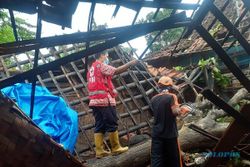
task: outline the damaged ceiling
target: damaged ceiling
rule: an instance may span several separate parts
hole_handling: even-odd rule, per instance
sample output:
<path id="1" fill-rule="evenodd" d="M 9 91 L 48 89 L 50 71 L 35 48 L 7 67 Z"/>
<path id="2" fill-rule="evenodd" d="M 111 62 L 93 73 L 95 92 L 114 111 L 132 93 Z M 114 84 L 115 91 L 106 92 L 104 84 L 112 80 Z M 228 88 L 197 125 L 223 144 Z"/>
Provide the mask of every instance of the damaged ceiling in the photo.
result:
<path id="1" fill-rule="evenodd" d="M 94 125 L 90 115 L 91 111 L 87 105 L 88 100 L 87 96 L 86 81 L 84 77 L 86 73 L 88 63 L 87 59 L 83 59 L 95 53 L 108 49 L 113 48 L 112 52 L 115 56 L 114 65 L 121 65 L 132 59 L 119 48 L 115 46 L 137 37 L 156 31 L 160 32 L 167 29 L 181 27 L 186 27 L 180 39 L 180 40 L 158 53 L 151 55 L 147 55 L 146 60 L 164 57 L 175 57 L 179 55 L 188 55 L 194 52 L 199 52 L 212 49 L 245 88 L 250 92 L 250 81 L 242 72 L 228 54 L 226 48 L 236 45 L 241 47 L 250 56 L 249 33 L 249 16 L 250 2 L 246 0 L 239 0 L 239 8 L 241 12 L 235 15 L 231 13 L 230 9 L 234 7 L 233 1 L 227 0 L 220 1 L 206 0 L 201 5 L 197 4 L 184 4 L 177 1 L 134 1 L 130 0 L 122 1 L 107 0 L 85 1 L 80 2 L 88 2 L 92 4 L 90 13 L 94 11 L 94 7 L 96 3 L 109 4 L 117 4 L 114 14 L 119 10 L 119 6 L 124 6 L 136 11 L 135 21 L 141 7 L 146 7 L 180 9 L 198 9 L 191 20 L 186 18 L 184 13 L 176 13 L 176 11 L 169 17 L 161 21 L 152 23 L 138 24 L 117 28 L 112 28 L 96 31 L 82 32 L 54 37 L 41 38 L 41 26 L 38 20 L 36 39 L 12 42 L 0 45 L 1 72 L 3 73 L 0 84 L 0 88 L 12 85 L 18 82 L 32 82 L 35 87 L 36 84 L 51 88 L 52 93 L 62 96 L 68 103 L 73 108 L 79 111 L 78 115 L 80 122 L 79 129 L 80 135 L 76 151 L 78 158 L 81 153 L 94 150 L 91 136 L 92 136 Z M 119 104 L 121 108 L 119 112 L 121 123 L 121 135 L 124 136 L 128 133 L 133 132 L 137 132 L 146 127 L 150 127 L 150 122 L 149 117 L 142 117 L 146 112 L 146 116 L 150 109 L 149 100 L 148 96 L 158 88 L 153 76 L 147 72 L 151 70 L 142 66 L 135 67 L 127 73 L 116 77 L 117 85 L 120 91 Z M 71 27 L 71 18 L 78 3 L 78 1 L 44 1 L 21 1 L 0 0 L 0 8 L 19 11 L 29 13 L 39 13 L 37 18 L 60 25 L 63 27 Z M 223 109 L 230 115 L 234 117 L 238 123 L 244 125 L 248 120 L 240 113 L 236 111 L 229 106 L 219 104 L 215 102 L 222 100 L 211 91 L 204 89 L 203 95 Z M 10 65 L 5 63 L 5 59 L 12 57 L 16 61 L 18 53 L 24 53 L 27 58 L 23 61 L 19 62 L 17 61 Z M 49 54 L 45 55 L 40 53 L 40 48 L 48 48 Z M 70 47 L 59 50 L 54 46 L 67 45 L 74 44 Z M 20 74 L 10 74 L 12 68 L 20 70 Z M 93 46 L 88 43 L 100 40 L 103 42 Z M 34 67 L 28 70 L 23 68 L 26 63 Z M 89 14 L 89 25 L 92 25 L 93 15 Z M 156 76 L 164 72 L 164 67 L 157 72 Z M 172 72 L 167 71 L 164 75 L 168 75 Z M 177 76 L 180 74 L 176 73 L 172 76 Z M 164 63 L 170 63 L 164 61 L 160 60 Z M 38 61 L 42 62 L 38 66 Z M 125 102 L 131 102 L 132 104 L 128 104 Z M 143 54 L 137 57 L 143 57 Z M 212 32 L 213 28 L 216 32 Z M 60 56 L 63 52 L 64 56 Z M 240 120 L 244 119 L 243 123 Z"/>
<path id="2" fill-rule="evenodd" d="M 7 9 L 21 12 L 31 14 L 39 13 L 40 16 L 42 20 L 56 24 L 60 25 L 63 27 L 67 27 L 71 28 L 71 24 L 72 16 L 75 11 L 78 4 L 78 0 L 62 0 L 64 1 L 58 0 L 47 0 L 43 1 L 37 0 L 22 0 L 24 1 L 16 0 L 1 0 L 0 3 L 0 8 L 4 8 Z"/>
<path id="3" fill-rule="evenodd" d="M 199 59 L 204 58 L 208 58 L 208 56 L 203 57 L 200 55 L 206 55 L 205 51 L 206 52 L 213 50 L 202 37 L 195 31 L 191 34 L 189 36 L 185 35 L 186 28 L 183 32 L 182 36 L 179 40 L 174 42 L 170 45 L 155 53 L 145 55 L 145 60 L 150 64 L 154 65 L 155 67 L 164 66 L 161 62 L 164 61 L 169 62 L 165 66 L 171 67 L 175 66 L 182 65 L 177 63 L 186 56 L 191 57 L 192 55 L 199 54 Z M 250 33 L 249 29 L 250 25 L 250 13 L 248 9 L 247 4 L 242 1 L 233 1 L 227 0 L 229 1 L 215 1 L 215 5 L 222 11 L 226 18 L 228 18 L 234 25 L 242 34 L 246 41 L 250 41 Z M 206 16 L 201 23 L 209 32 L 216 40 L 220 45 L 228 51 L 234 47 L 240 45 L 236 38 L 232 34 L 230 31 L 229 33 L 227 29 L 221 22 L 221 21 L 216 18 L 213 13 L 209 12 Z M 195 61 L 190 63 L 199 63 Z M 214 56 L 210 51 L 211 56 Z"/>

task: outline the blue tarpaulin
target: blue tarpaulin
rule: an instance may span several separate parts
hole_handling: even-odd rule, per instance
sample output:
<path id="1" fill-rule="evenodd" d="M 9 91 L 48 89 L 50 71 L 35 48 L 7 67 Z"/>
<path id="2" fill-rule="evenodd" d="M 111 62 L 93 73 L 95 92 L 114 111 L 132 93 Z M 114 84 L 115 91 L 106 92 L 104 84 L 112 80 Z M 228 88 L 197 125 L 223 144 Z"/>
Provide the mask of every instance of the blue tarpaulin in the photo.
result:
<path id="1" fill-rule="evenodd" d="M 65 149 L 70 151 L 72 154 L 77 139 L 78 133 L 78 121 L 77 112 L 68 107 L 63 98 L 53 95 L 45 88 L 40 86 L 36 86 L 36 87 L 33 116 L 33 120 L 45 133 L 49 135 L 58 143 L 63 145 Z M 30 114 L 30 110 L 31 88 L 31 84 L 19 83 L 5 88 L 4 87 L 1 91 L 7 96 L 12 99 L 16 101 L 17 104 L 25 113 L 28 117 Z"/>

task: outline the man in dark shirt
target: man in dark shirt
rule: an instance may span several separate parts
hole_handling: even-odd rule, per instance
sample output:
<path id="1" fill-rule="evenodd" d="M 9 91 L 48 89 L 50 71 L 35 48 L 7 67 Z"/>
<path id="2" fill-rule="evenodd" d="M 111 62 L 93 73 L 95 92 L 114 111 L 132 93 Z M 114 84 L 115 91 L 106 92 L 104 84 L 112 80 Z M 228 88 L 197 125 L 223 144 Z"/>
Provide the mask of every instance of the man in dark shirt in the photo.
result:
<path id="1" fill-rule="evenodd" d="M 182 167 L 182 163 L 181 159 L 180 150 L 177 138 L 178 138 L 178 132 L 176 122 L 176 116 L 186 114 L 189 110 L 183 107 L 179 107 L 178 99 L 176 95 L 170 92 L 174 85 L 172 79 L 163 75 L 158 82 L 161 89 L 160 93 L 156 95 L 151 99 L 152 109 L 153 109 L 154 123 L 152 131 L 152 135 L 151 158 L 151 167 Z"/>

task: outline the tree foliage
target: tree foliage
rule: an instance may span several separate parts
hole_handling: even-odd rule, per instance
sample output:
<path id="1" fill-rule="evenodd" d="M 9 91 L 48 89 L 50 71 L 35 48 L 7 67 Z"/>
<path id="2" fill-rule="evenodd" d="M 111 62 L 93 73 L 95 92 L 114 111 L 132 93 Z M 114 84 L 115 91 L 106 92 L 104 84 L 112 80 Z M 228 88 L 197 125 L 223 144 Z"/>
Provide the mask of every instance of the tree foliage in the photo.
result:
<path id="1" fill-rule="evenodd" d="M 2 10 L 0 10 L 0 43 L 4 43 L 11 42 L 15 41 L 15 39 L 12 26 L 10 17 L 6 11 Z M 15 18 L 16 28 L 19 40 L 24 40 L 31 39 L 35 37 L 35 32 L 31 30 L 36 26 L 34 26 L 28 23 L 23 19 L 16 17 Z M 5 64 L 7 67 L 13 64 L 15 61 L 13 57 L 8 57 L 4 59 Z M 27 70 L 31 68 L 31 65 L 29 64 L 25 64 L 24 66 L 23 64 L 24 70 Z M 14 71 L 16 71 L 15 67 L 11 69 Z"/>
<path id="2" fill-rule="evenodd" d="M 210 58 L 206 60 L 202 59 L 198 62 L 198 66 L 202 68 L 205 68 L 209 66 L 209 69 L 210 67 L 212 71 L 212 75 L 215 80 L 216 84 L 220 87 L 222 88 L 226 88 L 230 83 L 230 79 L 226 76 L 222 74 L 217 61 L 213 56 L 212 58 Z"/>
<path id="3" fill-rule="evenodd" d="M 7 12 L 2 10 L 0 10 L 0 43 L 12 42 L 16 40 L 15 39 L 11 23 L 11 20 Z M 17 30 L 19 40 L 22 40 L 31 39 L 35 37 L 35 33 L 30 29 L 34 28 L 34 26 L 28 23 L 24 20 L 20 18 L 16 17 L 15 19 Z"/>
<path id="4" fill-rule="evenodd" d="M 181 26 L 180 28 L 176 28 L 167 30 L 164 31 L 152 45 L 149 49 L 150 49 L 151 52 L 155 52 L 160 50 L 178 40 L 182 33 L 183 29 Z M 140 23 L 143 23 L 156 22 L 166 18 L 170 16 L 171 12 L 171 10 L 169 9 L 162 9 L 164 10 L 160 10 L 155 18 L 154 17 L 154 12 L 150 12 L 146 17 L 146 19 L 142 19 L 138 22 Z M 147 35 L 146 36 L 146 40 L 148 45 L 151 41 L 152 41 L 157 34 L 159 32 L 153 32 Z"/>
<path id="5" fill-rule="evenodd" d="M 133 55 L 133 53 L 134 53 L 138 50 L 136 48 L 132 48 L 125 46 L 120 45 L 122 50 L 129 55 Z"/>

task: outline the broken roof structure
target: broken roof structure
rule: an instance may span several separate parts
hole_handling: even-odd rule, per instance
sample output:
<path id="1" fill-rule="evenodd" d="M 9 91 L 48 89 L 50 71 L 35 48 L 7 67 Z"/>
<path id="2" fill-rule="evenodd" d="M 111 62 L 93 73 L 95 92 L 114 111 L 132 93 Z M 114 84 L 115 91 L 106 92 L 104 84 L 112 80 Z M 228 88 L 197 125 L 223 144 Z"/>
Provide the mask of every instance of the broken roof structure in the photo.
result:
<path id="1" fill-rule="evenodd" d="M 145 60 L 150 64 L 157 66 L 161 66 L 163 64 L 160 62 L 166 62 L 165 66 L 172 66 L 181 65 L 186 66 L 194 64 L 197 64 L 198 60 L 202 58 L 208 58 L 209 56 L 213 57 L 216 56 L 212 49 L 202 37 L 195 31 L 190 35 L 189 37 L 181 38 L 165 48 L 155 53 L 146 55 Z M 210 12 L 206 16 L 201 23 L 210 33 L 222 46 L 228 53 L 229 55 L 234 54 L 235 56 L 236 52 L 240 55 L 244 54 L 248 55 L 237 41 L 227 29 L 221 22 L 216 19 L 214 15 Z M 215 1 L 216 6 L 220 9 L 223 13 L 239 30 L 247 41 L 250 41 L 249 24 L 249 13 L 242 2 L 238 1 Z M 185 56 L 188 56 L 188 60 L 183 60 Z M 249 63 L 249 61 L 245 61 L 244 63 Z M 183 31 L 182 37 L 185 35 Z M 171 57 L 171 61 L 167 61 L 170 59 Z"/>
<path id="2" fill-rule="evenodd" d="M 8 9 L 11 17 L 12 25 L 16 41 L 0 44 L 0 71 L 1 76 L 0 89 L 21 82 L 32 83 L 31 104 L 31 119 L 33 111 L 35 86 L 40 85 L 46 87 L 54 94 L 63 97 L 70 107 L 78 111 L 79 125 L 79 135 L 75 151 L 76 159 L 65 153 L 59 145 L 53 144 L 53 139 L 40 140 L 43 145 L 48 144 L 56 150 L 69 162 L 69 166 L 76 166 L 85 159 L 85 155 L 94 151 L 93 136 L 94 121 L 88 106 L 88 95 L 85 76 L 88 64 L 88 56 L 109 49 L 113 66 L 120 66 L 133 58 L 118 45 L 138 37 L 156 31 L 160 34 L 163 30 L 181 27 L 185 27 L 182 36 L 166 55 L 168 59 L 162 57 L 160 52 L 154 55 L 148 55 L 145 60 L 152 64 L 160 60 L 162 64 L 173 63 L 172 59 L 181 54 L 187 56 L 192 52 L 199 52 L 208 46 L 220 59 L 246 89 L 250 92 L 250 81 L 229 55 L 228 49 L 236 45 L 242 48 L 243 52 L 250 56 L 249 33 L 249 23 L 243 24 L 242 20 L 249 17 L 250 7 L 250 0 L 237 0 L 242 5 L 240 15 L 230 20 L 224 10 L 234 2 L 227 0 L 220 1 L 205 0 L 200 4 L 185 4 L 178 0 L 164 1 L 125 0 L 121 1 L 111 0 L 82 1 L 72 1 L 68 0 L 63 2 L 51 0 L 42 1 L 26 0 L 21 2 L 17 0 L 0 0 L 0 8 Z M 120 129 L 120 136 L 125 136 L 132 132 L 143 133 L 144 129 L 151 127 L 150 102 L 150 96 L 157 91 L 157 85 L 155 81 L 155 77 L 150 74 L 143 63 L 126 72 L 113 78 L 119 93 L 117 106 Z M 229 127 L 226 134 L 232 137 L 232 128 L 240 130 L 234 138 L 234 143 L 226 143 L 226 135 L 220 140 L 214 150 L 219 151 L 232 151 L 249 131 L 250 120 L 248 116 L 249 105 L 244 106 L 241 113 L 230 106 L 208 89 L 203 89 L 202 95 L 236 119 L 233 125 Z M 97 3 L 116 5 L 114 17 L 121 6 L 135 10 L 136 14 L 132 25 L 128 26 L 92 31 L 93 14 Z M 41 19 L 50 22 L 66 27 L 70 27 L 72 15 L 79 2 L 87 2 L 92 4 L 88 20 L 88 31 L 52 37 L 41 38 Z M 29 13 L 38 13 L 36 39 L 19 41 L 14 17 L 13 10 Z M 135 24 L 136 19 L 142 7 L 156 8 L 156 13 L 162 8 L 173 9 L 170 16 L 158 22 Z M 0 133 L 6 140 L 0 139 L 0 145 L 6 148 L 0 150 L 0 155 L 13 154 L 19 145 L 14 145 L 19 140 L 11 140 L 12 136 L 8 135 L 8 128 L 4 129 L 0 128 Z M 0 162 L 4 165 L 17 166 L 22 162 L 26 166 L 34 166 L 40 159 L 25 159 L 28 155 L 24 152 L 18 152 L 19 157 L 10 164 L 11 160 L 7 158 Z M 223 34 L 223 40 L 209 31 L 218 25 Z M 211 159 L 207 162 L 207 166 L 215 166 L 225 163 L 220 159 Z M 245 157 L 250 158 L 249 145 L 239 150 Z M 177 13 L 178 9 L 195 11 L 190 19 L 183 12 Z M 48 48 L 49 54 L 43 54 L 39 51 L 43 48 Z M 32 124 L 27 128 L 36 129 L 33 135 L 40 130 Z M 207 17 L 212 17 L 211 23 L 205 24 Z M 6 63 L 7 58 L 16 60 L 10 64 Z M 142 59 L 149 47 L 137 58 Z M 17 57 L 21 54 L 26 58 L 20 61 Z M 8 115 L 11 109 L 5 108 L 4 114 Z M 12 115 L 21 114 L 16 109 Z M 32 69 L 25 69 L 25 65 L 30 65 Z M 205 131 L 195 129 L 201 133 L 206 134 Z M 32 149 L 32 145 L 23 149 Z M 196 47 L 201 40 L 203 44 Z M 9 123 L 3 124 L 3 126 L 8 127 Z M 4 115 L 0 114 L 1 121 Z M 17 128 L 23 125 L 17 124 Z M 45 162 L 44 166 L 50 166 Z M 196 38 L 196 42 L 191 41 Z M 25 122 L 30 121 L 25 118 Z"/>

